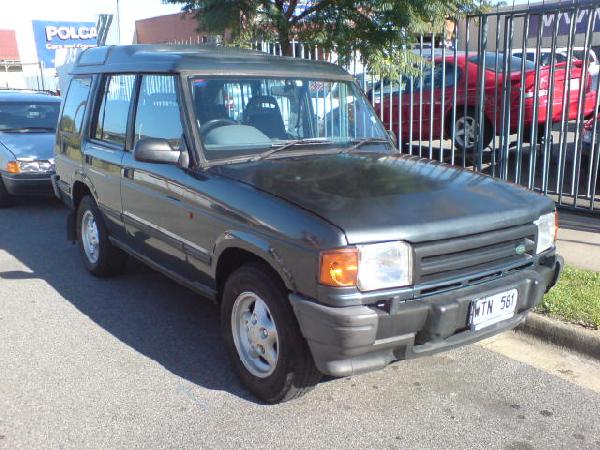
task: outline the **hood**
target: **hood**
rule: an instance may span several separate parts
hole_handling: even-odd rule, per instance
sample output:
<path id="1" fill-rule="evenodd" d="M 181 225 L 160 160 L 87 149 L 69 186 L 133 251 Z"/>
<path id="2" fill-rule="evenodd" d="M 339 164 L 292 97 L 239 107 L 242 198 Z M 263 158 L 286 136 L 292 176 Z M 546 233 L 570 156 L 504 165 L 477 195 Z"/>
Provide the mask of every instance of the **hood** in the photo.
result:
<path id="1" fill-rule="evenodd" d="M 344 231 L 349 244 L 394 240 L 418 242 L 456 237 L 532 222 L 542 214 L 554 210 L 554 203 L 547 198 L 519 186 L 451 166 L 404 155 L 365 153 L 310 156 L 265 160 L 252 163 L 233 164 L 213 167 L 219 174 L 253 186 L 258 189 L 282 198 L 316 214 Z"/>
<path id="2" fill-rule="evenodd" d="M 0 143 L 13 154 L 15 158 L 20 159 L 49 160 L 54 157 L 55 133 L 0 133 Z"/>

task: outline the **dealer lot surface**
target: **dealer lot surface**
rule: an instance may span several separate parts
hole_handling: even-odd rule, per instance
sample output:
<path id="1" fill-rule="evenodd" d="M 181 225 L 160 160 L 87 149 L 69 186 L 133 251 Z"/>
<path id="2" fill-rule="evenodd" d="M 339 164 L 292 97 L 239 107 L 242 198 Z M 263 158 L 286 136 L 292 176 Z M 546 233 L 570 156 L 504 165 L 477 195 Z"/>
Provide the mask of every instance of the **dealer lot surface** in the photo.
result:
<path id="1" fill-rule="evenodd" d="M 566 367 L 562 376 L 528 361 L 528 356 L 511 358 L 489 345 L 474 345 L 430 358 L 394 364 L 381 372 L 320 383 L 316 390 L 297 401 L 275 406 L 258 405 L 242 388 L 231 370 L 220 336 L 217 308 L 181 287 L 136 262 L 130 262 L 125 275 L 109 280 L 97 280 L 85 272 L 76 248 L 65 241 L 65 209 L 57 202 L 33 200 L 21 202 L 15 209 L 0 211 L 0 448 L 106 448 L 111 447 L 196 448 L 249 447 L 274 448 L 480 448 L 526 449 L 537 448 L 600 448 L 600 389 L 577 382 Z M 598 375 L 584 368 L 581 377 Z"/>

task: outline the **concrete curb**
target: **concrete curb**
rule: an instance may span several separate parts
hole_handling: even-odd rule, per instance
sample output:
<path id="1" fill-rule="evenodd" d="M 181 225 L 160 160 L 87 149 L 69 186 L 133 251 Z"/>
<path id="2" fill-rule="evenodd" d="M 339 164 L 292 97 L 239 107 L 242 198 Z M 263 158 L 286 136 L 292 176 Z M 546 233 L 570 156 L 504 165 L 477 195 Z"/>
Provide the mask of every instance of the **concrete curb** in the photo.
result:
<path id="1" fill-rule="evenodd" d="M 575 325 L 566 324 L 535 313 L 530 313 L 524 323 L 516 329 L 554 344 L 565 347 L 594 358 L 600 359 L 600 331 L 589 330 Z"/>

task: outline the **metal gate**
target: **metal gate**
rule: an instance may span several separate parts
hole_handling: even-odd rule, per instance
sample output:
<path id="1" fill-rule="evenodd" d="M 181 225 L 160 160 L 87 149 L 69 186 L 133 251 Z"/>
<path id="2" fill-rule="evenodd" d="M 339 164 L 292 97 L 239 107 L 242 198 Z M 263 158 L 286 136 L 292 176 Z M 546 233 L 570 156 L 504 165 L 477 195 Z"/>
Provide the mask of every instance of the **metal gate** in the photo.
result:
<path id="1" fill-rule="evenodd" d="M 600 128 L 598 120 L 600 77 L 600 0 L 572 3 L 539 3 L 520 8 L 498 8 L 489 13 L 448 21 L 447 31 L 440 35 L 424 35 L 404 49 L 420 56 L 418 66 L 400 80 L 393 80 L 369 71 L 369 60 L 357 54 L 344 58 L 346 70 L 354 74 L 388 129 L 394 132 L 402 152 L 443 161 L 514 182 L 551 196 L 563 207 L 598 212 L 600 208 Z M 294 56 L 338 63 L 338 54 L 292 40 Z M 256 43 L 254 47 L 270 53 L 280 54 L 278 44 Z"/>

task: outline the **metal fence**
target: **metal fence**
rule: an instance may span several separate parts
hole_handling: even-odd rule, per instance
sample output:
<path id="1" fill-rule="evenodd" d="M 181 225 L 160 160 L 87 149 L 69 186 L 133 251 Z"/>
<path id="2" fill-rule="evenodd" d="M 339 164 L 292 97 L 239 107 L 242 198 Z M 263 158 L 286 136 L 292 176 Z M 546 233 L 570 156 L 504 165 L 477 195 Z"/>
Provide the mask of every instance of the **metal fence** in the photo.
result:
<path id="1" fill-rule="evenodd" d="M 48 70 L 44 68 L 41 62 L 25 63 L 18 61 L 13 61 L 10 65 L 6 62 L 0 61 L 0 89 L 26 89 L 56 92 L 58 89 L 58 78 L 52 70 Z"/>
<path id="2" fill-rule="evenodd" d="M 600 162 L 600 127 L 598 123 L 600 73 L 600 0 L 571 3 L 538 4 L 518 9 L 497 9 L 489 13 L 455 20 L 451 36 L 422 35 L 415 44 L 406 48 L 422 57 L 413 73 L 396 81 L 370 71 L 368 59 L 356 54 L 346 60 L 345 68 L 355 76 L 388 129 L 394 132 L 402 152 L 443 161 L 514 182 L 551 196 L 563 207 L 598 212 L 600 208 L 599 166 Z M 292 41 L 293 56 L 337 63 L 339 59 L 336 53 Z M 278 44 L 256 43 L 255 48 L 274 54 L 281 54 Z"/>

